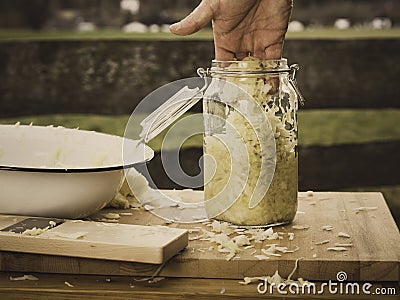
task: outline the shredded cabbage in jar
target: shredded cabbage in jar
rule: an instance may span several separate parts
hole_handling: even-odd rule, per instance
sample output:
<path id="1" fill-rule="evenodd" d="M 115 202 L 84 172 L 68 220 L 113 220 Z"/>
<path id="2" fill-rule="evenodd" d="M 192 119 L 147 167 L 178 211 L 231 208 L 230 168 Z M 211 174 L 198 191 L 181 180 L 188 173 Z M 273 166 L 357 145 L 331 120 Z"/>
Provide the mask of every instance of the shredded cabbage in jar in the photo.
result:
<path id="1" fill-rule="evenodd" d="M 205 164 L 205 200 L 211 199 L 218 194 L 224 193 L 224 197 L 238 197 L 236 201 L 226 210 L 214 218 L 240 225 L 262 225 L 291 222 L 295 215 L 297 208 L 298 176 L 297 141 L 297 95 L 288 82 L 288 75 L 282 75 L 262 74 L 264 75 L 227 76 L 223 79 L 240 87 L 252 96 L 265 113 L 270 123 L 275 140 L 276 154 L 276 163 L 274 176 L 267 192 L 257 206 L 249 209 L 249 202 L 260 175 L 262 153 L 260 143 L 264 143 L 263 139 L 258 139 L 254 130 L 248 121 L 252 116 L 246 116 L 247 120 L 237 110 L 228 110 L 225 116 L 226 121 L 235 127 L 236 134 L 231 133 L 228 129 L 225 133 L 206 134 L 204 138 L 204 153 L 213 157 L 216 164 L 215 174 L 210 175 Z M 253 57 L 249 57 L 230 65 L 226 70 L 233 71 L 255 71 L 267 67 L 274 67 L 274 65 L 266 65 L 269 61 L 262 61 Z M 234 148 L 228 150 L 224 144 L 227 139 L 239 139 L 246 144 L 249 166 L 235 167 L 236 171 L 231 174 L 232 164 L 240 164 L 241 159 L 236 159 L 244 155 Z M 236 180 L 238 186 L 242 185 L 243 175 L 240 170 L 249 170 L 244 188 L 241 192 L 224 189 L 228 180 Z M 215 216 L 215 209 L 211 203 L 205 203 L 208 216 Z M 270 145 L 263 145 L 262 149 L 269 149 Z M 209 106 L 207 109 L 218 110 Z M 217 106 L 222 104 L 207 104 Z"/>

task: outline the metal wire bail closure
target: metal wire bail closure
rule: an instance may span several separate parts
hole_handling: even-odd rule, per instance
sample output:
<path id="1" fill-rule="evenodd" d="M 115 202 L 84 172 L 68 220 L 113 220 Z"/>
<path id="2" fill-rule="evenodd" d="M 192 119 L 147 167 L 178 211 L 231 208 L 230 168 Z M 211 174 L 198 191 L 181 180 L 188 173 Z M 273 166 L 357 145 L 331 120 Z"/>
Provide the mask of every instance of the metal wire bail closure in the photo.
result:
<path id="1" fill-rule="evenodd" d="M 289 74 L 289 81 L 291 85 L 294 89 L 299 98 L 299 101 L 302 107 L 305 103 L 305 100 L 300 91 L 297 84 L 296 78 L 296 72 L 300 69 L 298 65 L 299 64 L 292 64 L 289 69 L 290 69 Z"/>
<path id="2" fill-rule="evenodd" d="M 290 67 L 289 75 L 289 79 L 293 81 L 295 80 L 296 72 L 300 69 L 298 65 L 299 64 L 292 64 Z"/>
<path id="3" fill-rule="evenodd" d="M 201 67 L 197 69 L 197 73 L 199 77 L 203 78 L 206 77 L 210 77 L 211 73 L 210 75 L 210 71 L 209 68 L 205 69 Z"/>

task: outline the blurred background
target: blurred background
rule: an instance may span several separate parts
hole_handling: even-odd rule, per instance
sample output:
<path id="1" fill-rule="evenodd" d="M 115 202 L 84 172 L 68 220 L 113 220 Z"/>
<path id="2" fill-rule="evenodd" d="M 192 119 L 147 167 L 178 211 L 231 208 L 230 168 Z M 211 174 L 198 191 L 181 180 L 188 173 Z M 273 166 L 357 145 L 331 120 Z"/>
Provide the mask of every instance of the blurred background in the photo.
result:
<path id="1" fill-rule="evenodd" d="M 176 0 L 172 1 L 142 0 L 17 0 L 10 1 L 3 0 L 0 3 L 0 27 L 13 29 L 20 28 L 35 30 L 66 30 L 93 31 L 97 29 L 113 29 L 133 32 L 152 31 L 168 31 L 167 27 L 163 26 L 178 21 L 190 12 L 201 1 L 197 0 Z M 334 27 L 340 29 L 359 28 L 387 29 L 400 24 L 400 4 L 395 0 L 309 0 L 295 0 L 295 8 L 290 29 L 294 31 L 299 31 L 307 28 L 326 27 Z"/>
<path id="2" fill-rule="evenodd" d="M 150 92 L 171 81 L 196 75 L 196 68 L 209 66 L 214 54 L 211 26 L 189 37 L 176 37 L 169 32 L 168 26 L 188 14 L 200 1 L 192 0 L 0 0 L 0 122 L 46 125 L 54 124 L 122 135 L 129 116 L 137 104 Z M 298 63 L 301 68 L 297 78 L 301 91 L 308 102 L 299 110 L 299 190 L 379 191 L 383 192 L 397 223 L 400 224 L 400 125 L 400 86 L 397 82 L 400 77 L 400 0 L 295 0 L 284 52 L 290 63 Z M 198 160 L 202 153 L 202 137 L 195 137 L 186 142 L 180 153 L 183 169 L 189 174 L 199 173 Z M 150 163 L 153 179 L 159 188 L 180 188 L 163 174 L 159 153 Z M 159 150 L 162 136 L 150 144 L 155 150 Z M 201 111 L 201 105 L 196 105 L 191 112 Z"/>

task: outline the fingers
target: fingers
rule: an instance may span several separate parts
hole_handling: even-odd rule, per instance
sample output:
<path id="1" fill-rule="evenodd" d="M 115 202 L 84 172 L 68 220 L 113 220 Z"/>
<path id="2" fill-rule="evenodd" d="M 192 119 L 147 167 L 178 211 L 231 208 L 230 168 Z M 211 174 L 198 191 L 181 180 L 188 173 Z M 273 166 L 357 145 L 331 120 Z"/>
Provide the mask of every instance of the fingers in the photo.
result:
<path id="1" fill-rule="evenodd" d="M 263 60 L 276 59 L 280 59 L 282 56 L 283 46 L 283 42 L 279 42 L 272 44 L 264 45 L 266 44 L 260 44 L 259 47 L 241 49 L 237 50 L 232 49 L 232 50 L 220 45 L 216 39 L 215 46 L 215 60 L 241 60 L 248 56 L 252 56 Z"/>
<path id="2" fill-rule="evenodd" d="M 239 45 L 241 44 L 242 36 L 240 35 L 233 35 L 222 33 L 214 28 L 218 26 L 213 22 L 214 41 L 215 51 L 215 60 L 231 61 L 235 60 L 240 59 L 247 55 L 243 52 L 243 57 L 242 56 L 239 50 Z"/>
<path id="3" fill-rule="evenodd" d="M 271 45 L 265 48 L 265 49 L 261 55 L 263 55 L 263 56 L 259 58 L 266 59 L 279 59 L 282 57 L 283 47 L 283 43 L 279 43 L 277 44 Z"/>
<path id="4" fill-rule="evenodd" d="M 235 54 L 235 53 L 228 51 L 227 49 L 215 46 L 215 58 L 216 60 L 225 61 L 232 61 L 236 59 L 237 58 Z"/>
<path id="5" fill-rule="evenodd" d="M 170 31 L 175 34 L 180 35 L 188 35 L 197 32 L 211 21 L 213 17 L 213 13 L 208 0 L 203 0 L 195 10 L 181 21 L 170 26 Z"/>
<path id="6" fill-rule="evenodd" d="M 285 32 L 283 30 L 281 33 L 277 31 L 275 32 L 270 32 L 270 38 L 266 38 L 265 40 L 259 40 L 255 43 L 254 48 L 254 56 L 261 59 L 280 59 L 282 55 L 283 49 L 283 45 Z"/>

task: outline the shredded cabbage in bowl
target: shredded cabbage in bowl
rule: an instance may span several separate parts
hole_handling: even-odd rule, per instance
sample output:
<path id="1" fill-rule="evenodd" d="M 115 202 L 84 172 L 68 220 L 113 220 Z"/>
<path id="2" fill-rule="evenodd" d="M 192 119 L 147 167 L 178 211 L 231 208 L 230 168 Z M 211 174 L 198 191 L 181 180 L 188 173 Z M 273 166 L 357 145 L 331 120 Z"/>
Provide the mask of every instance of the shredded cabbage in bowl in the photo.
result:
<path id="1" fill-rule="evenodd" d="M 263 145 L 266 141 L 258 139 L 252 126 L 257 126 L 257 124 L 249 124 L 248 120 L 253 118 L 252 111 L 248 111 L 248 115 L 244 117 L 235 110 L 226 110 L 225 120 L 236 128 L 236 135 L 227 130 L 223 133 L 206 132 L 204 140 L 204 153 L 213 157 L 216 165 L 213 175 L 206 169 L 211 167 L 205 164 L 205 200 L 211 199 L 222 192 L 224 197 L 238 199 L 228 208 L 214 218 L 240 225 L 262 225 L 292 222 L 297 209 L 298 175 L 297 142 L 297 95 L 289 83 L 288 78 L 288 72 L 279 74 L 269 74 L 226 76 L 221 78 L 240 87 L 250 94 L 265 113 L 275 138 L 276 156 L 275 172 L 269 188 L 265 195 L 256 207 L 249 209 L 249 201 L 260 176 L 262 149 L 268 149 L 269 145 Z M 227 70 L 232 71 L 253 71 L 260 70 L 266 67 L 273 69 L 277 66 L 273 62 L 263 61 L 248 56 L 242 61 L 230 64 Z M 240 153 L 239 148 L 227 149 L 223 141 L 239 139 L 246 144 L 248 160 L 239 159 L 245 154 Z M 243 175 L 249 171 L 243 189 L 223 189 L 229 180 L 237 181 L 237 186 L 243 186 Z M 215 216 L 216 209 L 211 202 L 206 202 L 205 206 L 209 216 Z M 222 111 L 214 107 L 222 105 L 217 103 L 208 103 L 206 110 L 214 111 Z M 287 60 L 278 61 L 285 66 Z M 232 164 L 236 164 L 233 172 L 231 172 Z M 245 163 L 250 166 L 242 165 Z"/>

